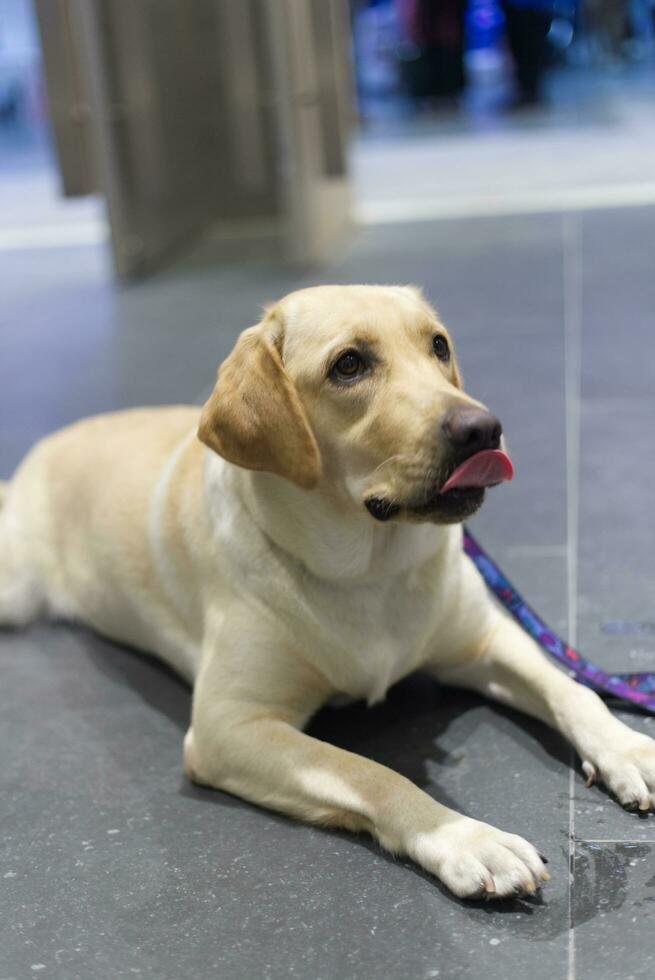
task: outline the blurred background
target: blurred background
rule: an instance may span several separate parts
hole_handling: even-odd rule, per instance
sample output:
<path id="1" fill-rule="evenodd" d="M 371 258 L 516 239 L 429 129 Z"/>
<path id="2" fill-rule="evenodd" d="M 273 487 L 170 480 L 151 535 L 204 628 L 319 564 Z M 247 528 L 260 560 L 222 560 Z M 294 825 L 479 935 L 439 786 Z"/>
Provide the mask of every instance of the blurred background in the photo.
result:
<path id="1" fill-rule="evenodd" d="M 547 622 L 608 671 L 655 670 L 653 491 L 655 484 L 655 23 L 651 0 L 147 0 L 0 0 L 0 478 L 8 477 L 37 438 L 82 416 L 133 405 L 203 401 L 239 332 L 259 319 L 261 306 L 291 290 L 321 282 L 416 283 L 436 305 L 454 337 L 467 388 L 501 418 L 517 473 L 513 482 L 491 492 L 472 529 Z M 407 861 L 389 859 L 367 840 L 296 824 L 225 795 L 190 786 L 181 776 L 181 742 L 189 719 L 189 690 L 152 660 L 124 650 L 77 626 L 43 624 L 1 638 L 0 729 L 0 940 L 2 977 L 176 980 L 435 978 L 504 980 L 529 968 L 532 980 L 651 977 L 655 894 L 652 820 L 637 820 L 584 781 L 567 746 L 545 728 L 464 692 L 444 692 L 424 677 L 394 687 L 385 705 L 322 711 L 312 733 L 389 765 L 447 804 L 529 838 L 549 857 L 552 876 L 541 904 L 511 903 L 500 911 L 455 901 Z M 632 715 L 628 723 L 647 733 L 650 719 Z"/>
<path id="2" fill-rule="evenodd" d="M 655 34 L 655 0 L 350 0 L 243 0 L 200 0 L 194 4 L 117 0 L 0 0 L 0 209 L 3 243 L 110 241 L 117 276 L 136 277 L 170 263 L 202 244 L 210 261 L 272 256 L 298 262 L 321 260 L 356 224 L 480 213 L 626 202 L 655 196 L 653 161 Z"/>

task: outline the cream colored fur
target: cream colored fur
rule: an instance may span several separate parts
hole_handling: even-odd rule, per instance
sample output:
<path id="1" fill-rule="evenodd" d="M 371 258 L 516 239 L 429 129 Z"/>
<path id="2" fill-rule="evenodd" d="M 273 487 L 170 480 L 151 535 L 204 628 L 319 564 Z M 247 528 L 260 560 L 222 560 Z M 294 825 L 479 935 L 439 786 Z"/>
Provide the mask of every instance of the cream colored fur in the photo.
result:
<path id="1" fill-rule="evenodd" d="M 591 775 L 601 777 L 622 803 L 648 809 L 655 801 L 655 743 L 615 720 L 600 700 L 547 662 L 533 642 L 492 603 L 476 570 L 461 550 L 461 518 L 420 517 L 411 504 L 446 475 L 448 463 L 438 424 L 453 406 L 479 405 L 463 392 L 454 354 L 448 364 L 437 361 L 431 347 L 434 333 L 448 334 L 420 293 L 408 287 L 322 287 L 293 294 L 269 311 L 260 325 L 246 332 L 225 365 L 201 417 L 196 407 L 138 409 L 84 420 L 43 440 L 27 456 L 5 492 L 0 518 L 0 623 L 19 626 L 41 614 L 79 619 L 114 639 L 155 653 L 194 684 L 193 714 L 184 749 L 186 771 L 192 778 L 302 819 L 370 832 L 388 849 L 409 855 L 461 897 L 533 893 L 548 876 L 532 844 L 442 806 L 403 777 L 381 765 L 307 736 L 301 729 L 314 712 L 337 693 L 378 702 L 393 682 L 420 667 L 445 682 L 470 687 L 544 720 L 571 740 Z M 365 349 L 373 370 L 352 385 L 335 384 L 328 373 L 336 355 L 352 347 Z M 374 520 L 363 504 L 370 495 L 387 495 L 404 505 L 397 517 L 383 524 Z"/>

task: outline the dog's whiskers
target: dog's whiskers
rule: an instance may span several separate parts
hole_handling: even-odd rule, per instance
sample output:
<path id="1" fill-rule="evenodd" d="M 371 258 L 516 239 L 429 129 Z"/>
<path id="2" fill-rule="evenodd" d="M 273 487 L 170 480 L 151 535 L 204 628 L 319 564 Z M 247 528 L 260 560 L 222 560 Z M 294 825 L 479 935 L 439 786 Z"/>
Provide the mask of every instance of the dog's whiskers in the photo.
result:
<path id="1" fill-rule="evenodd" d="M 379 464 L 372 472 L 372 476 L 373 475 L 379 472 L 382 468 L 388 464 L 393 461 L 400 460 L 409 460 L 412 458 L 405 454 L 400 453 L 392 455 Z"/>

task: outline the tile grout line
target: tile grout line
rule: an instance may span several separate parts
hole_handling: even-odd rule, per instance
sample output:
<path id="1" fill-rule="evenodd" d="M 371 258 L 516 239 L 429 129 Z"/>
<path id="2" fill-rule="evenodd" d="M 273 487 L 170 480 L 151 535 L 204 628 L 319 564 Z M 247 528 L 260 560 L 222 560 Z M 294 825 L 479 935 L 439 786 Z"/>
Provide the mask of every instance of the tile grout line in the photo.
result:
<path id="1" fill-rule="evenodd" d="M 645 844 L 655 844 L 655 840 L 637 839 L 622 840 L 612 839 L 578 838 L 579 842 L 586 844 L 592 843 L 603 844 L 636 845 Z"/>
<path id="2" fill-rule="evenodd" d="M 582 299 L 581 290 L 580 226 L 577 216 L 563 216 L 564 310 L 564 353 L 566 441 L 567 559 L 567 601 L 569 642 L 574 648 L 577 644 L 577 613 L 579 493 L 580 403 Z"/>
<path id="3" fill-rule="evenodd" d="M 567 586 L 568 641 L 574 648 L 577 643 L 577 618 L 579 483 L 580 407 L 581 350 L 581 323 L 582 319 L 580 221 L 578 216 L 564 214 L 562 218 L 564 361 L 566 436 Z M 574 802 L 575 780 L 575 753 L 572 748 L 569 773 L 569 881 L 568 980 L 575 980 L 576 971 L 574 913 L 575 810 Z"/>

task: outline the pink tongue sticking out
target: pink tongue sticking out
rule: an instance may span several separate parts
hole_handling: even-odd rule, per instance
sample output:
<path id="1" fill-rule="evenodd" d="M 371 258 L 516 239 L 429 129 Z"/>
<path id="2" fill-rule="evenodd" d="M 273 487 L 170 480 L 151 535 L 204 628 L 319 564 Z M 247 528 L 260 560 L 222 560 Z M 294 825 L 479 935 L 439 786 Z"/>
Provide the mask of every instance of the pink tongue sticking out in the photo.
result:
<path id="1" fill-rule="evenodd" d="M 441 488 L 440 493 L 445 493 L 455 488 L 481 488 L 497 484 L 501 482 L 511 480 L 513 476 L 513 467 L 510 459 L 506 453 L 500 450 L 482 450 L 465 460 L 451 475 Z"/>

